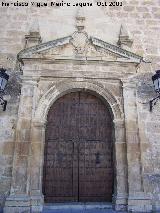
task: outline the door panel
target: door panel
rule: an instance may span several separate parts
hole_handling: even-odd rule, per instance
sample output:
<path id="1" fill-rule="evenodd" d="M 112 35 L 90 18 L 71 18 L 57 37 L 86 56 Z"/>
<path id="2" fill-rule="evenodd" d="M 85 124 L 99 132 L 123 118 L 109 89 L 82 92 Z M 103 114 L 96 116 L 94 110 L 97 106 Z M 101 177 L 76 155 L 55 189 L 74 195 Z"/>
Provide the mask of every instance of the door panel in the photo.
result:
<path id="1" fill-rule="evenodd" d="M 108 110 L 101 100 L 90 94 L 85 92 L 74 92 L 66 95 L 57 100 L 50 110 L 48 116 L 48 121 L 46 131 L 46 137 L 43 180 L 43 191 L 46 202 L 77 201 L 111 201 L 112 197 L 113 181 L 112 149 L 112 122 L 110 114 Z"/>
<path id="2" fill-rule="evenodd" d="M 78 201 L 77 182 L 77 169 L 75 169 L 77 166 L 77 159 L 74 157 L 77 156 L 76 151 L 74 145 L 77 139 L 77 121 L 76 123 L 78 112 L 79 94 L 75 94 L 71 93 L 64 98 L 60 98 L 51 108 L 48 114 L 48 121 L 46 129 L 46 139 L 45 150 L 43 182 L 43 191 L 45 202 L 50 202 L 73 201 Z"/>
<path id="3" fill-rule="evenodd" d="M 110 169 L 112 169 L 112 153 L 111 144 L 109 139 L 111 139 L 111 120 L 110 115 L 105 106 L 100 100 L 91 95 L 87 93 L 80 93 L 80 106 L 79 139 L 79 199 L 81 201 L 105 201 L 106 197 L 110 197 L 110 201 L 111 201 L 112 189 L 112 184 L 110 183 L 110 179 L 112 176 Z"/>

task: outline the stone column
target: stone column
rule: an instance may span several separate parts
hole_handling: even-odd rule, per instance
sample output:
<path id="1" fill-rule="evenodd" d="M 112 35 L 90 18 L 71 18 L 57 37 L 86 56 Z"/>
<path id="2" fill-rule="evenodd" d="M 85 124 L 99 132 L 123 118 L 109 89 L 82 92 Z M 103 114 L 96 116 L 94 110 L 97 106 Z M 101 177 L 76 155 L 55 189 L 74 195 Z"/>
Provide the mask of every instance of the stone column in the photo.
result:
<path id="1" fill-rule="evenodd" d="M 18 120 L 16 130 L 15 147 L 13 163 L 12 178 L 11 188 L 9 197 L 6 200 L 4 211 L 5 213 L 30 212 L 30 206 L 29 185 L 29 166 L 28 164 L 30 156 L 30 150 L 31 146 L 30 141 L 31 119 L 32 119 L 33 105 L 34 93 L 36 86 L 37 88 L 37 82 L 34 80 L 23 78 L 20 101 L 18 116 Z"/>
<path id="2" fill-rule="evenodd" d="M 42 188 L 43 168 L 44 154 L 45 134 L 45 124 L 40 122 L 41 121 L 34 121 L 32 122 L 31 139 L 31 147 L 30 166 L 30 172 L 31 176 L 30 181 L 30 186 L 31 204 L 31 208 L 32 212 L 41 212 L 43 207 L 44 200 L 43 197 Z"/>
<path id="3" fill-rule="evenodd" d="M 115 165 L 115 175 L 114 198 L 113 196 L 114 200 L 115 209 L 118 210 L 126 210 L 127 208 L 127 198 L 128 194 L 127 183 L 127 161 L 126 150 L 125 131 L 124 120 L 114 120 L 115 136 L 115 143 L 114 152 L 115 152 L 114 156 L 115 160 L 114 159 Z"/>
<path id="4" fill-rule="evenodd" d="M 150 200 L 144 192 L 143 186 L 141 158 L 140 140 L 139 136 L 138 117 L 137 111 L 136 96 L 136 84 L 124 80 L 123 85 L 124 106 L 125 120 L 126 134 L 127 148 L 127 152 L 128 174 L 128 194 L 129 192 L 128 201 L 128 211 L 135 212 L 150 212 L 152 208 L 150 202 Z"/>

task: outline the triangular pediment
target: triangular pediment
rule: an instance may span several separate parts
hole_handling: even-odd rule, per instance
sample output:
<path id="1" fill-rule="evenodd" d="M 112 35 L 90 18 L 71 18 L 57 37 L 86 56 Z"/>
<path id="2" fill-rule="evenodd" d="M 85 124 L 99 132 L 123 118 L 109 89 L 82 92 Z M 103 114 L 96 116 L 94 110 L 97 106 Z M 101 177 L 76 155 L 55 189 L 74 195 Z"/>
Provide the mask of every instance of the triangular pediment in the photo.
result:
<path id="1" fill-rule="evenodd" d="M 131 52 L 121 48 L 120 47 L 106 42 L 94 37 L 88 37 L 87 33 L 83 31 L 81 32 L 77 31 L 70 36 L 39 44 L 35 46 L 22 50 L 18 55 L 18 58 L 21 62 L 25 59 L 32 59 L 53 60 L 58 60 L 62 59 L 69 60 L 75 60 L 79 59 L 84 60 L 88 60 L 86 61 L 93 60 L 114 61 L 131 62 L 140 63 L 143 58 L 134 53 Z"/>

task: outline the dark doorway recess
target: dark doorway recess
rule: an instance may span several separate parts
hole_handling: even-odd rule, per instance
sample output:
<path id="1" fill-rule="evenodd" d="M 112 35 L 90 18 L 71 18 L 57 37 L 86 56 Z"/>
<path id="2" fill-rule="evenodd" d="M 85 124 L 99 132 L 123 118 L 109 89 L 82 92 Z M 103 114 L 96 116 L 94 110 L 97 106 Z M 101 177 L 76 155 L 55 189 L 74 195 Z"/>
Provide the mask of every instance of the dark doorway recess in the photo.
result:
<path id="1" fill-rule="evenodd" d="M 43 181 L 43 191 L 45 202 L 49 203 L 70 201 L 89 202 L 98 202 L 105 201 L 109 202 L 112 200 L 113 186 L 113 179 L 112 131 L 112 120 L 110 112 L 102 100 L 87 92 L 72 92 L 58 99 L 51 107 L 48 114 L 48 120 L 46 128 L 44 156 Z"/>

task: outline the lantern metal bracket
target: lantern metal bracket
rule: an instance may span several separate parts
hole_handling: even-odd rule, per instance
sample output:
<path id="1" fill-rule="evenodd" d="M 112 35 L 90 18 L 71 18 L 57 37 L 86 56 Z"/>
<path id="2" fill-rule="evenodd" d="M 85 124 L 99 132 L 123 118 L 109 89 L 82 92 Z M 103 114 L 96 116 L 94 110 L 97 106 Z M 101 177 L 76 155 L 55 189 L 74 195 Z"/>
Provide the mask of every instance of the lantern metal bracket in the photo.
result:
<path id="1" fill-rule="evenodd" d="M 156 105 L 156 104 L 158 100 L 159 98 L 160 100 L 160 93 L 158 96 L 154 98 L 149 101 L 150 108 L 150 112 L 152 112 L 153 106 Z"/>
<path id="2" fill-rule="evenodd" d="M 8 101 L 4 100 L 1 96 L 0 99 L 0 105 L 4 106 L 3 107 L 3 111 L 5 111 L 6 110 L 7 102 Z"/>

